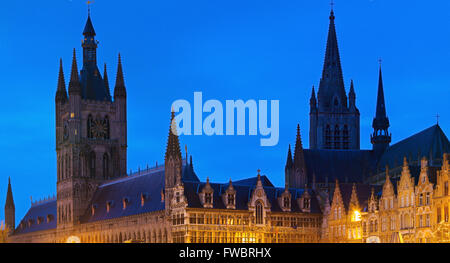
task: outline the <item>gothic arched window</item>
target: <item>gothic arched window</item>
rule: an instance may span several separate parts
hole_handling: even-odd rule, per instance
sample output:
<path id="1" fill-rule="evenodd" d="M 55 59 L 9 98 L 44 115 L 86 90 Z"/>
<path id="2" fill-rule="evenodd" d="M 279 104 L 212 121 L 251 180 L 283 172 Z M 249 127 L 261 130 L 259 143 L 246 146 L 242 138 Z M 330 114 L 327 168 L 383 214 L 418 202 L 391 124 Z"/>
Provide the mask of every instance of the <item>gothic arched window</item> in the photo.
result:
<path id="1" fill-rule="evenodd" d="M 110 123 L 108 115 L 107 117 L 106 115 L 104 119 L 105 135 L 105 139 L 109 139 L 110 137 Z"/>
<path id="2" fill-rule="evenodd" d="M 87 122 L 87 137 L 89 138 L 93 138 L 92 131 L 93 122 L 93 118 L 91 114 L 89 114 Z"/>
<path id="3" fill-rule="evenodd" d="M 263 206 L 261 202 L 259 200 L 256 205 L 256 224 L 263 224 Z"/>
<path id="4" fill-rule="evenodd" d="M 95 161 L 96 159 L 95 152 L 91 152 L 90 155 L 89 159 L 89 163 L 90 177 L 93 178 L 95 177 L 96 161 Z"/>
<path id="5" fill-rule="evenodd" d="M 103 177 L 104 179 L 108 179 L 109 177 L 109 157 L 107 153 L 104 153 L 103 158 Z"/>
<path id="6" fill-rule="evenodd" d="M 336 149 L 340 149 L 340 140 L 341 142 L 340 134 L 340 130 L 338 125 L 336 125 L 334 131 L 334 148 Z"/>
<path id="7" fill-rule="evenodd" d="M 349 149 L 349 133 L 348 126 L 346 125 L 344 125 L 343 134 L 343 148 L 345 149 Z"/>
<path id="8" fill-rule="evenodd" d="M 325 131 L 325 148 L 327 149 L 331 149 L 331 130 L 330 125 L 327 125 Z"/>

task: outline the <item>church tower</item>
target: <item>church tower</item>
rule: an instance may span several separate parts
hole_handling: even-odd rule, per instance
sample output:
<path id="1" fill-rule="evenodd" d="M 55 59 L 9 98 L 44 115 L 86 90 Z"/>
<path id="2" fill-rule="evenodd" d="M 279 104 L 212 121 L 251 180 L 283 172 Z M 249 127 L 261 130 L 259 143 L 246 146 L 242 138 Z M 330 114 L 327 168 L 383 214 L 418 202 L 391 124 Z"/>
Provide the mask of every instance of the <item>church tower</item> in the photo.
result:
<path id="1" fill-rule="evenodd" d="M 379 74 L 379 78 L 377 100 L 376 113 L 372 126 L 374 130 L 371 136 L 371 142 L 373 145 L 373 149 L 377 155 L 382 154 L 389 145 L 391 141 L 391 135 L 388 129 L 390 125 L 386 112 L 383 84 L 382 75 L 381 65 L 380 64 Z"/>
<path id="2" fill-rule="evenodd" d="M 57 184 L 57 220 L 58 228 L 66 228 L 78 223 L 80 218 L 86 210 L 96 188 L 102 182 L 126 175 L 127 141 L 126 94 L 121 59 L 119 54 L 116 82 L 113 102 L 110 94 L 106 68 L 102 77 L 97 66 L 96 50 L 99 42 L 95 38 L 96 34 L 89 13 L 83 33 L 83 62 L 81 72 L 78 71 L 76 52 L 73 51 L 72 65 L 67 96 L 62 59 L 60 63 L 57 91 L 55 97 L 56 119 Z"/>
<path id="3" fill-rule="evenodd" d="M 313 86 L 310 102 L 310 149 L 360 149 L 360 114 L 356 104 L 356 96 L 352 80 L 348 97 L 345 89 L 336 33 L 334 11 L 331 9 L 327 44 L 322 75 L 317 96 Z"/>
<path id="4" fill-rule="evenodd" d="M 15 206 L 14 202 L 13 197 L 10 177 L 8 180 L 8 186 L 6 199 L 5 208 L 4 213 L 5 211 L 5 224 L 7 232 L 10 233 L 14 231 L 15 229 Z"/>

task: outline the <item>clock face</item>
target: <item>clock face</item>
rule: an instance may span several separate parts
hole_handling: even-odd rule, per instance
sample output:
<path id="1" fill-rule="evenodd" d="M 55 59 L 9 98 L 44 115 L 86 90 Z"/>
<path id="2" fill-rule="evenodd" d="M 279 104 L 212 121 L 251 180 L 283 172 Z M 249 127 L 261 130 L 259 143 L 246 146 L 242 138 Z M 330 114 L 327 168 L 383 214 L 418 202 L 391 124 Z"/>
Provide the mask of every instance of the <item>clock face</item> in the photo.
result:
<path id="1" fill-rule="evenodd" d="M 104 138 L 107 132 L 107 128 L 105 123 L 101 120 L 96 120 L 92 122 L 94 123 L 93 124 L 92 129 L 91 131 L 94 138 Z"/>

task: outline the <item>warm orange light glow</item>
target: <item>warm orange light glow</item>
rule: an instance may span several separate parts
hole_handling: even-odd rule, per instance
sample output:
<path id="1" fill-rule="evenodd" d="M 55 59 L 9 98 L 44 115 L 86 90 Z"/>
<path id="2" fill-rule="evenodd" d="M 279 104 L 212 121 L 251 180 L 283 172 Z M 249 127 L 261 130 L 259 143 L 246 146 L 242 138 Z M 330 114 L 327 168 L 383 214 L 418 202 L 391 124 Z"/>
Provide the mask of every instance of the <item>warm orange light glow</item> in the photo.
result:
<path id="1" fill-rule="evenodd" d="M 352 220 L 352 222 L 357 222 L 361 221 L 361 214 L 360 212 L 355 210 L 353 213 Z"/>
<path id="2" fill-rule="evenodd" d="M 66 243 L 81 243 L 81 241 L 79 237 L 75 236 L 69 236 L 66 241 Z"/>

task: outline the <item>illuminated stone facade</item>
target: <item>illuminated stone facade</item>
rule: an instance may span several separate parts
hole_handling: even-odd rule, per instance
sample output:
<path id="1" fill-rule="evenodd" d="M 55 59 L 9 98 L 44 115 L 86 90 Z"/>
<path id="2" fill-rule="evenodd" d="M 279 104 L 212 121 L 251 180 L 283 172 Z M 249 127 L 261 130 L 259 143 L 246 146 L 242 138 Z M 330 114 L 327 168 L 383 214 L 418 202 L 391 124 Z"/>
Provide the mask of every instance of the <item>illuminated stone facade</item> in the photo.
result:
<path id="1" fill-rule="evenodd" d="M 402 174 L 395 187 L 390 178 L 388 169 L 386 169 L 386 179 L 380 192 L 374 191 L 380 186 L 373 186 L 370 197 L 364 206 L 358 206 L 354 200 L 358 200 L 357 194 L 366 192 L 356 191 L 364 186 L 353 184 L 350 200 L 345 203 L 342 196 L 349 193 L 342 193 L 340 184 L 336 183 L 330 212 L 327 216 L 328 228 L 321 238 L 323 242 L 371 242 L 394 243 L 420 243 L 449 242 L 449 206 L 450 196 L 448 191 L 450 164 L 450 154 L 444 154 L 442 167 L 436 174 L 436 183 L 432 183 L 430 179 L 432 173 L 430 173 L 427 159 L 422 157 L 420 173 L 416 180 L 411 174 L 406 157 L 403 165 Z"/>

